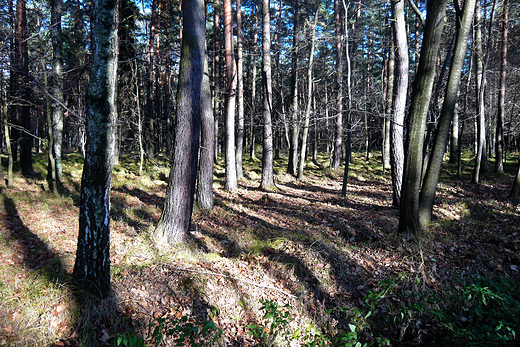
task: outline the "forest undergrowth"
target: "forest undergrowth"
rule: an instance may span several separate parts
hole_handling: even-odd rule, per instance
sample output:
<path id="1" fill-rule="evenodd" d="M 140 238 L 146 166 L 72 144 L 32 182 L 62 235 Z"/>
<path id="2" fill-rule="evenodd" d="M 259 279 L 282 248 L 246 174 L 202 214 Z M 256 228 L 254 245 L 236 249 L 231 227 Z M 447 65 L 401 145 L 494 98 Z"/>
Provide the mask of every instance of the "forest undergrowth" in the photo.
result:
<path id="1" fill-rule="evenodd" d="M 285 173 L 286 161 L 275 161 L 277 190 L 266 192 L 259 189 L 261 169 L 259 161 L 245 160 L 245 176 L 236 192 L 224 192 L 224 168 L 216 165 L 214 211 L 201 211 L 195 207 L 191 235 L 187 245 L 159 249 L 150 237 L 161 214 L 169 168 L 166 160 L 149 161 L 145 175 L 138 177 L 135 157 L 124 158 L 115 166 L 111 202 L 111 252 L 113 296 L 101 302 L 74 288 L 71 279 L 76 249 L 82 160 L 80 155 L 71 153 L 65 156 L 61 196 L 54 196 L 48 191 L 44 155 L 36 158 L 34 178 L 15 176 L 14 188 L 0 188 L 0 346 L 117 346 L 161 345 L 258 346 L 510 346 L 517 345 L 520 323 L 520 209 L 507 200 L 517 163 L 508 162 L 506 175 L 488 174 L 481 185 L 470 184 L 470 163 L 466 161 L 462 178 L 455 178 L 456 168 L 446 164 L 437 193 L 433 226 L 422 235 L 407 238 L 396 234 L 399 210 L 392 207 L 390 174 L 382 171 L 379 158 L 353 157 L 346 198 L 341 198 L 342 171 L 332 172 L 321 166 L 308 164 L 305 180 L 299 181 Z"/>

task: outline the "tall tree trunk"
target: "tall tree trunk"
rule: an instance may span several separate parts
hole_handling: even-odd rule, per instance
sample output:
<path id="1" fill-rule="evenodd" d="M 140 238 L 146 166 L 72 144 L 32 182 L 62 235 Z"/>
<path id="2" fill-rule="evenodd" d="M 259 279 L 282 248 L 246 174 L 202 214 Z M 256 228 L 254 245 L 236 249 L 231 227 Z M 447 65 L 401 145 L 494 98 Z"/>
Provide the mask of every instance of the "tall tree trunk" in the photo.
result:
<path id="1" fill-rule="evenodd" d="M 298 179 L 302 180 L 304 176 L 304 172 L 303 174 L 305 164 L 307 141 L 309 129 L 312 98 L 313 76 L 313 68 L 315 45 L 315 35 L 318 18 L 319 8 L 319 3 L 315 15 L 313 27 L 312 26 L 311 46 L 309 56 L 309 60 L 307 72 L 307 100 L 304 119 L 304 126 L 303 130 L 301 150 L 299 164 L 298 175 Z"/>
<path id="2" fill-rule="evenodd" d="M 237 139 L 236 140 L 236 171 L 237 179 L 240 179 L 244 177 L 243 172 L 243 158 L 244 136 L 244 92 L 243 69 L 243 49 L 241 7 L 241 0 L 237 0 L 236 8 L 237 8 L 236 18 L 237 22 L 237 69 L 238 87 L 237 91 L 238 107 Z"/>
<path id="3" fill-rule="evenodd" d="M 300 27 L 300 18 L 301 14 L 300 5 L 300 0 L 294 0 L 293 33 L 292 63 L 291 78 L 291 100 L 290 123 L 289 122 L 290 133 L 288 166 L 288 173 L 291 175 L 296 176 L 297 172 L 299 132 L 299 93 L 298 89 L 299 49 L 301 32 Z"/>
<path id="4" fill-rule="evenodd" d="M 256 117 L 256 109 L 257 90 L 256 86 L 257 74 L 257 59 L 256 61 L 257 50 L 258 32 L 256 29 L 258 25 L 258 20 L 257 9 L 256 5 L 253 5 L 253 39 L 252 43 L 251 70 L 251 107 L 250 130 L 250 156 L 252 160 L 256 159 L 255 143 L 256 137 L 255 135 L 254 124 Z"/>
<path id="5" fill-rule="evenodd" d="M 15 74 L 18 100 L 17 113 L 17 119 L 22 130 L 20 134 L 20 166 L 23 175 L 29 176 L 33 175 L 32 154 L 32 145 L 33 139 L 31 135 L 31 124 L 30 103 L 31 93 L 29 79 L 28 44 L 26 9 L 26 0 L 18 0 L 16 4 L 15 56 L 16 69 Z"/>
<path id="6" fill-rule="evenodd" d="M 213 187 L 214 155 L 214 139 L 215 135 L 214 128 L 214 119 L 212 105 L 210 85 L 208 71 L 207 57 L 205 57 L 205 71 L 202 82 L 201 99 L 201 140 L 198 179 L 197 184 L 197 203 L 200 209 L 212 210 L 214 206 Z"/>
<path id="7" fill-rule="evenodd" d="M 345 0 L 342 1 L 344 12 L 344 21 L 343 26 L 345 29 L 345 54 L 347 66 L 347 95 L 348 99 L 347 122 L 347 143 L 343 178 L 341 195 L 346 198 L 347 192 L 347 187 L 351 157 L 352 143 L 352 117 L 351 113 L 352 107 L 352 92 L 351 88 L 352 72 L 352 67 L 351 60 L 349 52 L 349 31 L 347 27 L 347 6 Z M 353 31 L 353 27 L 351 30 Z"/>
<path id="8" fill-rule="evenodd" d="M 402 185 L 399 224 L 399 232 L 419 233 L 421 229 L 419 222 L 419 198 L 422 174 L 424 135 L 426 128 L 426 122 L 435 76 L 435 70 L 441 37 L 444 25 L 445 10 L 448 0 L 430 0 L 427 5 L 427 16 L 425 25 L 424 36 L 417 73 L 414 81 L 407 127 L 407 145 L 405 151 L 405 162 Z"/>
<path id="9" fill-rule="evenodd" d="M 158 242 L 171 244 L 184 242 L 189 231 L 193 206 L 197 173 L 198 155 L 201 124 L 202 105 L 207 106 L 207 90 L 203 89 L 204 78 L 205 52 L 206 43 L 205 38 L 205 5 L 203 0 L 183 0 L 182 4 L 183 12 L 183 38 L 181 46 L 181 58 L 178 84 L 177 99 L 175 139 L 172 159 L 173 163 L 170 173 L 164 206 L 161 216 L 155 231 L 155 237 Z"/>
<path id="10" fill-rule="evenodd" d="M 262 55 L 263 59 L 262 70 L 263 100 L 263 136 L 262 169 L 261 189 L 266 190 L 270 190 L 274 188 L 275 184 L 274 179 L 273 156 L 273 142 L 272 119 L 272 89 L 271 66 L 271 45 L 270 22 L 270 0 L 262 0 L 262 35 L 263 39 L 262 48 Z"/>
<path id="11" fill-rule="evenodd" d="M 449 135 L 453 115 L 457 100 L 464 62 L 467 50 L 467 44 L 470 31 L 475 10 L 475 2 L 478 0 L 466 0 L 462 16 L 457 26 L 457 35 L 453 59 L 450 70 L 443 104 L 432 151 L 422 187 L 420 197 L 419 219 L 421 227 L 427 227 L 431 222 L 435 194 L 445 151 Z"/>
<path id="12" fill-rule="evenodd" d="M 87 96 L 87 141 L 81 188 L 81 194 L 78 243 L 73 274 L 74 281 L 87 291 L 103 298 L 110 294 L 110 196 L 115 136 L 115 127 L 117 114 L 116 95 L 118 51 L 118 0 L 95 0 L 92 23 L 92 63 L 89 86 Z"/>
<path id="13" fill-rule="evenodd" d="M 52 92 L 54 100 L 52 106 L 52 121 L 51 123 L 53 139 L 53 145 L 52 150 L 56 165 L 56 179 L 58 183 L 62 176 L 62 148 L 63 126 L 63 117 L 64 113 L 62 104 L 64 103 L 63 90 L 63 55 L 62 51 L 63 41 L 61 26 L 62 8 L 62 0 L 51 0 L 51 32 L 53 52 L 53 58 L 52 63 L 53 67 Z"/>
<path id="14" fill-rule="evenodd" d="M 409 58 L 405 17 L 404 12 L 404 1 L 392 1 L 393 24 L 395 45 L 395 63 L 393 101 L 393 109 L 390 130 L 391 143 L 390 147 L 391 155 L 391 165 L 393 196 L 393 206 L 400 206 L 404 161 L 404 126 L 408 86 L 409 64 Z"/>
<path id="15" fill-rule="evenodd" d="M 220 98 L 220 86 L 219 82 L 220 76 L 220 46 L 219 41 L 221 36 L 220 33 L 220 13 L 221 9 L 219 0 L 217 0 L 214 5 L 213 33 L 212 38 L 212 47 L 213 45 L 212 54 L 212 95 L 214 115 L 214 134 L 215 132 L 214 141 L 214 162 L 218 162 L 219 148 L 219 119 L 221 99 Z"/>
<path id="16" fill-rule="evenodd" d="M 496 129 L 495 156 L 495 172 L 500 173 L 504 173 L 504 152 L 503 127 L 505 116 L 505 105 L 506 83 L 507 54 L 508 36 L 509 1 L 510 0 L 504 0 L 503 7 L 502 37 L 500 77 L 500 83 L 498 99 L 498 109 Z"/>
<path id="17" fill-rule="evenodd" d="M 393 35 L 393 30 L 388 30 L 389 41 L 390 46 L 388 50 L 388 61 L 386 69 L 384 85 L 385 90 L 383 96 L 384 96 L 385 114 L 385 118 L 383 128 L 383 169 L 386 170 L 391 168 L 390 159 L 390 137 L 391 117 L 393 105 L 394 74 L 395 70 L 395 41 Z M 388 19 L 388 12 L 385 18 Z"/>
<path id="18" fill-rule="evenodd" d="M 233 21 L 231 0 L 224 0 L 223 4 L 224 18 L 224 40 L 225 50 L 226 72 L 227 77 L 226 80 L 227 85 L 225 97 L 225 115 L 224 119 L 225 123 L 225 189 L 228 191 L 233 191 L 237 189 L 237 181 L 235 149 L 235 118 L 236 96 L 237 81 L 236 68 L 236 64 L 234 55 L 233 32 Z"/>
<path id="19" fill-rule="evenodd" d="M 333 152 L 331 164 L 330 166 L 331 170 L 336 170 L 340 165 L 342 149 L 343 131 L 343 56 L 342 45 L 343 37 L 341 15 L 341 8 L 338 0 L 334 0 L 335 29 L 336 49 L 336 70 L 337 94 L 336 107 L 337 113 L 336 117 L 335 132 Z"/>
<path id="20" fill-rule="evenodd" d="M 487 67 L 489 61 L 491 50 L 492 38 L 496 0 L 493 0 L 493 5 L 490 19 L 488 37 L 486 48 L 486 53 L 484 58 L 482 51 L 482 35 L 480 25 L 481 13 L 477 2 L 477 8 L 475 12 L 475 26 L 476 30 L 475 51 L 477 58 L 477 116 L 477 150 L 475 164 L 472 177 L 472 182 L 478 184 L 480 181 L 480 173 L 488 171 L 487 158 L 486 129 L 485 100 L 486 79 Z"/>

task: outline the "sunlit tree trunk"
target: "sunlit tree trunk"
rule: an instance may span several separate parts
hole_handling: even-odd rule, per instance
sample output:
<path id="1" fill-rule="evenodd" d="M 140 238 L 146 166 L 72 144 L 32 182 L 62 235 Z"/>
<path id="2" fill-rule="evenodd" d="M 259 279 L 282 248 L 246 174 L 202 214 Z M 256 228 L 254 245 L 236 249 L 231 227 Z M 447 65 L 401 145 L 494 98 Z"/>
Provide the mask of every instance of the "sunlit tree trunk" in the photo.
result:
<path id="1" fill-rule="evenodd" d="M 224 40 L 226 68 L 226 82 L 227 84 L 225 96 L 225 114 L 224 118 L 225 126 L 225 189 L 228 191 L 233 191 L 237 189 L 237 181 L 235 147 L 235 118 L 236 96 L 237 80 L 236 69 L 236 65 L 234 53 L 233 34 L 233 21 L 231 0 L 224 0 L 223 4 L 224 20 Z"/>
<path id="2" fill-rule="evenodd" d="M 408 120 L 407 133 L 407 145 L 405 151 L 405 162 L 402 185 L 399 224 L 399 232 L 419 233 L 421 229 L 419 222 L 419 197 L 421 185 L 423 157 L 424 134 L 426 129 L 426 123 L 435 76 L 435 70 L 441 37 L 444 25 L 445 12 L 448 0 L 429 0 L 427 7 L 427 15 L 424 32 L 424 36 L 417 73 L 414 81 Z"/>
<path id="3" fill-rule="evenodd" d="M 183 38 L 181 46 L 181 56 L 177 97 L 175 140 L 173 150 L 172 163 L 163 211 L 155 231 L 155 237 L 158 242 L 171 244 L 185 242 L 189 230 L 194 200 L 197 171 L 199 143 L 203 105 L 207 106 L 206 94 L 207 90 L 203 86 L 203 82 L 206 40 L 205 39 L 205 5 L 203 0 L 183 0 Z"/>
<path id="4" fill-rule="evenodd" d="M 404 1 L 392 1 L 393 29 L 395 44 L 395 60 L 393 102 L 390 130 L 390 136 L 391 140 L 390 149 L 393 196 L 393 206 L 400 206 L 401 192 L 404 162 L 404 125 L 408 87 L 409 63 L 409 58 L 405 17 L 404 12 Z"/>
<path id="5" fill-rule="evenodd" d="M 237 74 L 238 84 L 237 88 L 238 110 L 238 114 L 236 146 L 236 171 L 237 179 L 243 178 L 243 158 L 244 136 L 244 92 L 243 69 L 243 55 L 242 22 L 241 0 L 237 0 L 236 20 L 237 22 Z"/>
<path id="6" fill-rule="evenodd" d="M 275 185 L 274 181 L 273 154 L 273 142 L 272 119 L 272 89 L 271 66 L 271 45 L 270 22 L 270 0 L 262 0 L 262 35 L 263 39 L 262 48 L 262 55 L 263 59 L 262 68 L 263 102 L 263 135 L 262 170 L 261 189 L 265 190 L 269 190 L 273 189 Z"/>
<path id="7" fill-rule="evenodd" d="M 300 18 L 301 14 L 300 5 L 300 0 L 294 0 L 293 31 L 292 63 L 291 78 L 291 100 L 290 121 L 289 125 L 290 133 L 289 149 L 288 168 L 287 172 L 291 175 L 296 176 L 297 172 L 299 131 L 299 92 L 298 88 L 299 50 L 301 32 L 300 27 Z"/>
<path id="8" fill-rule="evenodd" d="M 110 198 L 117 110 L 116 99 L 116 86 L 118 54 L 118 0 L 95 0 L 92 21 L 92 49 L 90 81 L 87 96 L 87 140 L 81 187 L 81 193 L 78 243 L 73 274 L 74 281 L 87 291 L 103 298 L 110 294 Z"/>
<path id="9" fill-rule="evenodd" d="M 338 0 L 334 0 L 335 29 L 336 51 L 336 75 L 337 89 L 336 110 L 337 114 L 336 117 L 335 132 L 333 152 L 331 164 L 330 166 L 331 170 L 336 170 L 340 165 L 342 151 L 343 129 L 343 62 L 342 39 L 342 33 L 341 8 Z"/>
<path id="10" fill-rule="evenodd" d="M 384 78 L 384 87 L 385 89 L 383 95 L 384 99 L 385 115 L 383 126 L 383 169 L 385 170 L 390 169 L 390 135 L 391 119 L 393 100 L 394 77 L 395 61 L 395 47 L 393 35 L 393 30 L 388 30 L 388 39 L 390 47 L 388 49 L 388 57 L 386 60 L 386 66 Z M 386 21 L 388 21 L 388 12 L 386 16 Z"/>

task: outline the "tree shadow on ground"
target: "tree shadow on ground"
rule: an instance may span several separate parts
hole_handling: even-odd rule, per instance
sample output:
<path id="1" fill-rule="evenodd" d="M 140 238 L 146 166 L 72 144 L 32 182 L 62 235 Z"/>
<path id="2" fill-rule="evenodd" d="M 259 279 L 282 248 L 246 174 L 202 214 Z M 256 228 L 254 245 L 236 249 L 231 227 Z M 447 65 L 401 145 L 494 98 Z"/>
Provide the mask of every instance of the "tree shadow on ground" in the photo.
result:
<path id="1" fill-rule="evenodd" d="M 64 343 L 73 346 L 94 346 L 103 345 L 103 340 L 117 331 L 127 331 L 131 328 L 114 297 L 110 297 L 100 302 L 81 291 L 72 283 L 72 274 L 67 272 L 60 254 L 50 248 L 48 244 L 26 226 L 20 217 L 15 202 L 3 193 L 3 200 L 6 213 L 7 235 L 11 242 L 15 243 L 21 255 L 22 265 L 30 272 L 42 274 L 48 282 L 63 286 L 72 292 L 78 319 L 72 323 L 74 330 L 71 336 L 62 337 L 60 344 Z M 109 326 L 107 314 L 110 314 L 112 318 L 116 318 L 121 326 Z"/>

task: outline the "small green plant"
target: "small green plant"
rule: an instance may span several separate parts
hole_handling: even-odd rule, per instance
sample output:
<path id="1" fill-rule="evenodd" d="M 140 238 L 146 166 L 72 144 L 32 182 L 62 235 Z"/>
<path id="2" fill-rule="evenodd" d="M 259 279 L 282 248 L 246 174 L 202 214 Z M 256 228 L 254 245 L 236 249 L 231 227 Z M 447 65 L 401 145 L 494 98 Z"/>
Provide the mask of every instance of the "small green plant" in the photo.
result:
<path id="1" fill-rule="evenodd" d="M 253 336 L 256 339 L 268 345 L 272 345 L 280 333 L 287 333 L 288 326 L 292 319 L 289 313 L 289 305 L 282 306 L 273 300 L 260 300 L 262 305 L 260 309 L 264 311 L 264 319 L 265 325 L 261 326 L 256 324 L 252 324 L 247 327 L 249 334 Z"/>
<path id="2" fill-rule="evenodd" d="M 151 326 L 155 326 L 152 335 L 152 341 L 156 347 L 163 343 L 165 337 L 173 338 L 174 346 L 190 346 L 194 347 L 213 346 L 222 334 L 222 330 L 215 325 L 213 321 L 205 321 L 199 324 L 190 322 L 188 316 L 184 315 L 179 319 L 171 318 L 157 318 Z M 136 336 L 132 333 L 120 334 L 117 340 L 117 346 L 134 347 L 145 347 L 145 342 L 143 338 Z"/>

